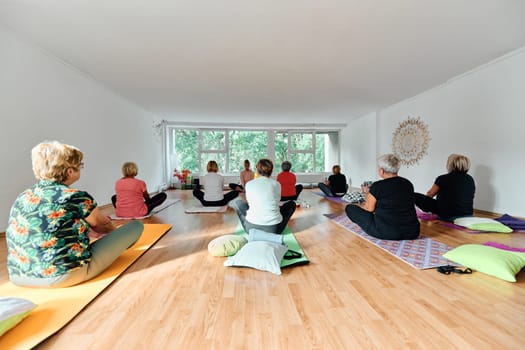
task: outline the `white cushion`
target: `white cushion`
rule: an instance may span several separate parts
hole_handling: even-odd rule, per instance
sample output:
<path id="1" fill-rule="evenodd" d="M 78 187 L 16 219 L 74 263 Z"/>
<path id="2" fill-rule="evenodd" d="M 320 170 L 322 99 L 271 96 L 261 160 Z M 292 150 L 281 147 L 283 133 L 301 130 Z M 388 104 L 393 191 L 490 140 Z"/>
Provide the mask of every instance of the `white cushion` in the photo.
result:
<path id="1" fill-rule="evenodd" d="M 224 263 L 225 266 L 234 266 L 249 267 L 264 271 L 268 271 L 277 275 L 281 274 L 280 264 L 284 256 L 288 249 L 287 245 L 284 245 L 266 241 L 250 241 L 240 249 L 237 254 L 227 259 Z"/>

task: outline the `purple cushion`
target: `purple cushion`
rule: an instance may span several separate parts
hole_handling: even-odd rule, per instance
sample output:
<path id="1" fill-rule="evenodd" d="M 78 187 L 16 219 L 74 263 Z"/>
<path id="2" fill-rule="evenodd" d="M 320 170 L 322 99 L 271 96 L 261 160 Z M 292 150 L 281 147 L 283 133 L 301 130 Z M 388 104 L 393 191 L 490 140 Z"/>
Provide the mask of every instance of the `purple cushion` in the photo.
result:
<path id="1" fill-rule="evenodd" d="M 507 214 L 505 214 L 498 218 L 495 218 L 495 220 L 509 227 L 515 231 L 525 231 L 525 220 L 518 219 L 511 216 Z"/>

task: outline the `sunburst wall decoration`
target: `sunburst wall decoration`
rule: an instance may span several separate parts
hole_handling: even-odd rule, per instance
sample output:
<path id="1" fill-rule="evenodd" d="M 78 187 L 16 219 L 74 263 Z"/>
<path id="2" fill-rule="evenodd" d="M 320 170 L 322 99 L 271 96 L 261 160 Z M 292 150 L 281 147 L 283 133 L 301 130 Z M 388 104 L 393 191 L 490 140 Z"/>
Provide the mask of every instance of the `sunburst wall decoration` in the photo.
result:
<path id="1" fill-rule="evenodd" d="M 392 145 L 393 154 L 399 158 L 402 164 L 409 166 L 416 164 L 426 155 L 430 139 L 428 128 L 426 124 L 421 121 L 420 117 L 414 118 L 409 117 L 402 122 L 401 122 L 393 134 Z"/>

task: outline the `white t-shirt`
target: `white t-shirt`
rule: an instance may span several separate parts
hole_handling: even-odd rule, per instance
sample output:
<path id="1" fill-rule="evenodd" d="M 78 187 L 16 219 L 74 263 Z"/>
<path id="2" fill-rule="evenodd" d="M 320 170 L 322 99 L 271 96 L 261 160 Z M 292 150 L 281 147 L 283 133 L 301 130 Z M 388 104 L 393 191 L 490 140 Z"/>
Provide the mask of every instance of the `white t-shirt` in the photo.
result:
<path id="1" fill-rule="evenodd" d="M 221 201 L 224 197 L 223 192 L 224 182 L 224 178 L 220 175 L 213 172 L 208 173 L 200 179 L 200 184 L 202 184 L 204 188 L 204 200 L 209 201 Z"/>
<path id="2" fill-rule="evenodd" d="M 262 176 L 259 177 L 246 183 L 246 199 L 249 205 L 246 215 L 246 220 L 253 224 L 260 225 L 274 225 L 280 223 L 283 219 L 280 210 L 279 204 L 281 196 L 281 187 L 279 183 L 273 179 Z"/>

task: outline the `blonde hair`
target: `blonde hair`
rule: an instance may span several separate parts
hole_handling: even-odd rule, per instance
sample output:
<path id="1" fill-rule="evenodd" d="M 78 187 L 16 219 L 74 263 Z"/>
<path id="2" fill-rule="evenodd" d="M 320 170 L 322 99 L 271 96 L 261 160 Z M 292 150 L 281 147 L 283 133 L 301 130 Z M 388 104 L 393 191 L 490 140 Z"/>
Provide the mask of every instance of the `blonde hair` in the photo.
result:
<path id="1" fill-rule="evenodd" d="M 468 157 L 462 155 L 456 154 L 451 154 L 448 158 L 446 167 L 448 172 L 458 172 L 467 173 L 470 168 L 470 161 Z"/>
<path id="2" fill-rule="evenodd" d="M 138 168 L 135 162 L 125 162 L 122 166 L 122 173 L 124 177 L 133 177 L 137 175 L 138 173 Z"/>
<path id="3" fill-rule="evenodd" d="M 78 148 L 56 141 L 44 141 L 33 148 L 31 152 L 32 162 L 32 168 L 36 179 L 53 181 L 62 183 L 66 181 L 68 176 L 67 171 L 69 168 L 80 169 L 82 164 L 83 154 Z"/>
<path id="4" fill-rule="evenodd" d="M 212 160 L 210 160 L 207 164 L 207 171 L 210 172 L 218 172 L 218 165 L 216 161 Z"/>

